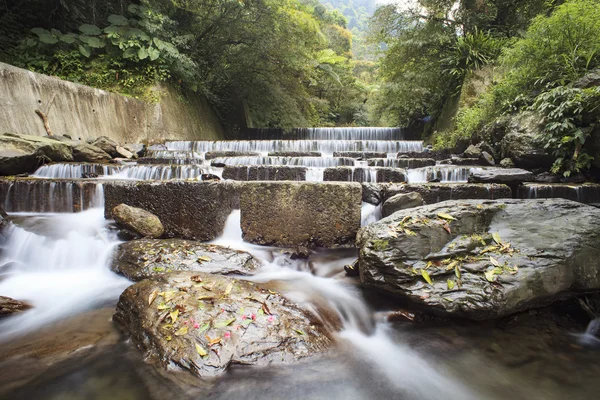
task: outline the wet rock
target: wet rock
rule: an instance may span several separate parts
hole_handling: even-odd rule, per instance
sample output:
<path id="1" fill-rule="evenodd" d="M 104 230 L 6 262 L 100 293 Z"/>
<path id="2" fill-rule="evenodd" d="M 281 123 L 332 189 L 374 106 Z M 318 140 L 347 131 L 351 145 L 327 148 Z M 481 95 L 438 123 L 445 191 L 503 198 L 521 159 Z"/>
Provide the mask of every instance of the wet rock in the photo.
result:
<path id="1" fill-rule="evenodd" d="M 90 143 L 92 145 L 99 148 L 109 155 L 114 158 L 122 156 L 117 148 L 121 146 L 115 141 L 105 136 L 101 136 L 95 140 Z"/>
<path id="2" fill-rule="evenodd" d="M 22 312 L 27 310 L 33 307 L 28 303 L 3 296 L 0 296 L 0 317 Z"/>
<path id="3" fill-rule="evenodd" d="M 344 270 L 347 276 L 354 277 L 358 277 L 359 275 L 358 259 L 351 264 L 347 265 L 344 266 Z"/>
<path id="4" fill-rule="evenodd" d="M 505 168 L 514 168 L 515 166 L 515 165 L 511 158 L 503 158 L 500 162 L 500 167 Z"/>
<path id="5" fill-rule="evenodd" d="M 471 172 L 467 182 L 472 183 L 494 183 L 515 184 L 519 184 L 523 182 L 533 180 L 533 174 L 529 171 L 516 168 L 509 169 L 505 168 L 488 168 Z"/>
<path id="6" fill-rule="evenodd" d="M 91 162 L 106 161 L 111 160 L 111 156 L 100 148 L 86 143 L 80 143 L 73 146 L 73 156 L 75 161 L 80 162 Z"/>
<path id="7" fill-rule="evenodd" d="M 320 157 L 323 155 L 319 152 L 307 151 L 283 151 L 279 152 L 270 152 L 268 153 L 268 157 Z"/>
<path id="8" fill-rule="evenodd" d="M 382 152 L 372 152 L 350 151 L 346 151 L 344 152 L 334 152 L 332 157 L 342 157 L 358 159 L 362 159 L 381 158 L 386 158 L 388 153 Z"/>
<path id="9" fill-rule="evenodd" d="M 600 289 L 600 236 L 596 233 L 600 221 L 600 209 L 561 199 L 528 201 L 508 199 L 501 201 L 481 201 L 473 200 L 451 201 L 398 212 L 362 229 L 357 236 L 357 244 L 360 248 L 359 262 L 361 281 L 365 286 L 388 293 L 423 306 L 434 312 L 475 319 L 495 318 L 545 304 L 578 291 L 595 290 Z M 393 233 L 389 226 L 397 227 Z"/>
<path id="10" fill-rule="evenodd" d="M 553 174 L 549 172 L 545 172 L 535 176 L 533 179 L 534 182 L 545 183 L 559 183 L 560 181 L 560 176 Z"/>
<path id="11" fill-rule="evenodd" d="M 206 174 L 201 174 L 200 177 L 202 181 L 219 181 L 222 179 L 218 176 L 213 174 L 205 173 Z"/>
<path id="12" fill-rule="evenodd" d="M 376 182 L 380 183 L 389 182 L 405 182 L 407 178 L 404 170 L 395 168 L 377 167 L 364 168 L 358 167 L 331 167 L 324 170 L 323 179 L 325 181 L 336 181 L 359 182 Z"/>
<path id="13" fill-rule="evenodd" d="M 587 204 L 600 204 L 600 184 L 591 184 L 593 183 L 579 184 L 545 183 L 526 183 L 518 188 L 518 197 L 524 199 L 547 198 L 563 198 Z"/>
<path id="14" fill-rule="evenodd" d="M 384 184 L 367 182 L 361 183 L 362 189 L 362 201 L 375 205 L 379 205 L 382 201 L 383 196 Z"/>
<path id="15" fill-rule="evenodd" d="M 495 161 L 492 155 L 487 152 L 483 151 L 481 156 L 480 159 L 483 165 L 495 166 Z"/>
<path id="16" fill-rule="evenodd" d="M 301 259 L 307 259 L 309 258 L 311 253 L 310 249 L 304 246 L 299 246 L 295 248 L 295 250 L 291 253 L 290 257 L 292 260 Z"/>
<path id="17" fill-rule="evenodd" d="M 231 212 L 237 200 L 236 193 L 228 182 L 189 182 L 185 181 L 139 182 L 114 181 L 104 183 L 105 201 L 105 215 L 107 219 L 112 219 L 112 209 L 119 204 L 123 203 L 146 210 L 157 216 L 163 224 L 165 231 L 165 236 L 205 241 L 212 240 L 221 234 L 227 217 Z"/>
<path id="18" fill-rule="evenodd" d="M 218 376 L 224 373 L 233 364 L 254 365 L 265 365 L 273 363 L 288 363 L 326 351 L 331 342 L 322 326 L 305 312 L 279 294 L 248 282 L 200 272 L 177 272 L 142 281 L 126 289 L 120 297 L 114 319 L 121 330 L 130 335 L 133 343 L 145 353 L 145 359 L 171 369 L 175 367 L 187 370 L 200 377 Z"/>
<path id="19" fill-rule="evenodd" d="M 465 158 L 479 158 L 482 154 L 482 150 L 478 147 L 474 145 L 471 145 L 463 152 L 462 157 Z"/>
<path id="20" fill-rule="evenodd" d="M 138 281 L 157 275 L 178 271 L 197 271 L 214 274 L 220 274 L 251 275 L 261 264 L 248 253 L 217 245 L 177 239 L 139 239 L 120 244 L 117 248 L 113 257 L 111 268 L 114 272 L 119 273 L 134 281 Z"/>
<path id="21" fill-rule="evenodd" d="M 38 167 L 46 162 L 54 161 L 58 162 L 63 161 L 73 161 L 73 154 L 70 146 L 52 138 L 27 135 L 21 135 L 9 133 L 0 134 L 0 175 L 14 175 L 34 172 Z"/>
<path id="22" fill-rule="evenodd" d="M 440 164 L 459 165 L 467 165 L 465 166 L 480 165 L 481 163 L 480 158 L 468 158 L 452 157 L 452 158 L 440 161 Z"/>
<path id="23" fill-rule="evenodd" d="M 545 150 L 539 143 L 538 138 L 542 131 L 542 125 L 543 119 L 537 114 L 530 112 L 526 112 L 510 117 L 505 124 L 506 133 L 500 143 L 501 153 L 502 158 L 511 158 L 517 167 L 524 168 L 549 167 L 554 160 L 552 156 L 547 154 Z"/>
<path id="24" fill-rule="evenodd" d="M 256 157 L 260 156 L 260 153 L 254 152 L 248 152 L 226 151 L 212 151 L 210 152 L 206 152 L 205 155 L 205 159 L 208 160 L 216 158 L 231 157 Z"/>
<path id="25" fill-rule="evenodd" d="M 262 180 L 269 181 L 306 181 L 306 176 L 307 168 L 299 166 L 264 166 L 260 165 L 252 166 L 237 165 L 233 166 L 225 165 L 223 172 L 223 179 L 229 179 L 241 181 L 258 181 Z"/>
<path id="26" fill-rule="evenodd" d="M 1 206 L 0 209 L 0 229 L 6 226 L 8 222 L 8 215 Z"/>
<path id="27" fill-rule="evenodd" d="M 146 151 L 146 144 L 136 143 L 134 144 L 126 144 L 122 147 L 124 147 L 128 150 L 133 153 L 138 157 L 142 157 L 145 155 Z"/>
<path id="28" fill-rule="evenodd" d="M 118 225 L 122 228 L 140 237 L 157 238 L 161 237 L 164 233 L 164 228 L 159 218 L 153 214 L 140 208 L 132 207 L 125 204 L 120 204 L 112 209 L 112 215 Z"/>
<path id="29" fill-rule="evenodd" d="M 401 168 L 406 168 L 410 169 L 415 168 L 419 168 L 436 165 L 435 159 L 427 158 L 400 158 L 400 157 L 396 159 L 378 158 L 369 159 L 366 165 L 371 166 Z"/>
<path id="30" fill-rule="evenodd" d="M 285 247 L 297 246 L 318 247 L 333 247 L 352 244 L 360 224 L 362 192 L 360 184 L 352 183 L 272 182 L 258 182 L 251 185 L 246 185 L 242 191 L 240 202 L 242 231 L 244 240 L 252 243 Z"/>
<path id="31" fill-rule="evenodd" d="M 511 188 L 506 185 L 500 184 L 480 184 L 458 183 L 428 183 L 424 184 L 408 184 L 400 185 L 394 184 L 387 186 L 383 196 L 385 201 L 396 194 L 416 192 L 420 194 L 426 205 L 448 200 L 471 199 L 491 199 L 512 198 L 512 193 Z"/>
<path id="32" fill-rule="evenodd" d="M 411 208 L 422 206 L 424 203 L 423 197 L 417 192 L 412 192 L 410 193 L 402 194 L 398 194 L 391 197 L 387 199 L 383 205 L 382 209 L 382 213 L 384 217 L 386 217 L 394 213 L 394 212 Z"/>

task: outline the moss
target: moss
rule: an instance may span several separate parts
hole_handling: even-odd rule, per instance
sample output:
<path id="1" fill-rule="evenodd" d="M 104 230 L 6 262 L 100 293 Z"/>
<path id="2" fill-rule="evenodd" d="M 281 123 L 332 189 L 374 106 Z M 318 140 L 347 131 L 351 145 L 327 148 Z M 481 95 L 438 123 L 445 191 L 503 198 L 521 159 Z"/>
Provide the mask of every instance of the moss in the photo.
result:
<path id="1" fill-rule="evenodd" d="M 374 250 L 378 251 L 382 251 L 389 247 L 389 241 L 385 240 L 374 240 L 371 242 L 371 246 Z"/>

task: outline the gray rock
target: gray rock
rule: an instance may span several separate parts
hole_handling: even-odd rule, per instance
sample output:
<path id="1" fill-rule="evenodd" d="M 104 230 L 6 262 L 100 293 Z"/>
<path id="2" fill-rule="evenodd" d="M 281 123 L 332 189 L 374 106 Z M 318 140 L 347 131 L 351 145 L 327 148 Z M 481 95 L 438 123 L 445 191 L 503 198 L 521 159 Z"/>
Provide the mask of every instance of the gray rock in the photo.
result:
<path id="1" fill-rule="evenodd" d="M 596 69 L 591 71 L 584 76 L 572 85 L 575 87 L 582 89 L 590 88 L 596 86 L 600 86 L 600 69 Z"/>
<path id="2" fill-rule="evenodd" d="M 518 200 L 508 199 L 501 201 L 481 201 L 473 200 L 451 201 L 398 212 L 362 229 L 357 236 L 357 244 L 360 248 L 359 266 L 362 283 L 369 288 L 382 291 L 427 307 L 432 311 L 448 315 L 478 319 L 496 318 L 549 303 L 561 297 L 567 297 L 579 291 L 600 290 L 600 236 L 597 229 L 600 224 L 600 209 L 562 199 L 542 200 Z"/>
<path id="3" fill-rule="evenodd" d="M 412 192 L 410 193 L 402 194 L 398 194 L 391 197 L 387 199 L 383 205 L 382 210 L 382 215 L 386 217 L 392 214 L 397 211 L 422 206 L 424 203 L 423 197 L 417 192 Z"/>
<path id="4" fill-rule="evenodd" d="M 469 147 L 463 152 L 462 157 L 465 158 L 479 158 L 482 154 L 482 150 L 478 147 L 474 145 L 469 145 Z"/>
<path id="5" fill-rule="evenodd" d="M 120 204 L 112 209 L 112 215 L 117 225 L 139 237 L 158 238 L 164 234 L 164 228 L 159 218 L 153 214 L 143 209 L 129 206 L 125 204 Z"/>
<path id="6" fill-rule="evenodd" d="M 244 240 L 251 243 L 284 247 L 300 246 L 315 247 L 335 247 L 353 243 L 357 230 L 360 226 L 362 193 L 360 184 L 354 183 L 273 182 L 258 182 L 251 185 L 245 185 L 240 198 L 241 224 Z"/>
<path id="7" fill-rule="evenodd" d="M 366 182 L 361 183 L 362 189 L 362 201 L 375 205 L 379 205 L 382 201 L 384 188 L 385 184 Z"/>
<path id="8" fill-rule="evenodd" d="M 525 183 L 518 188 L 518 197 L 523 199 L 548 198 L 563 198 L 587 204 L 600 204 L 600 184 L 587 183 L 583 184 L 544 183 Z"/>
<path id="9" fill-rule="evenodd" d="M 3 296 L 0 296 L 0 317 L 6 316 L 25 311 L 33 307 L 28 303 Z"/>
<path id="10" fill-rule="evenodd" d="M 506 133 L 500 143 L 501 153 L 501 158 L 511 158 L 517 167 L 524 168 L 549 167 L 553 163 L 554 158 L 546 152 L 538 141 L 539 137 L 542 132 L 542 118 L 534 112 L 525 112 L 520 114 L 510 117 L 506 123 Z"/>
<path id="11" fill-rule="evenodd" d="M 394 184 L 387 186 L 384 195 L 384 201 L 400 193 L 404 194 L 415 192 L 420 193 L 426 205 L 448 200 L 475 199 L 490 199 L 512 198 L 512 192 L 509 186 L 501 184 L 480 184 L 458 183 L 427 183 L 425 184 L 408 184 L 398 185 Z"/>
<path id="12" fill-rule="evenodd" d="M 515 165 L 511 158 L 503 158 L 500 162 L 500 167 L 505 168 L 514 168 L 515 166 Z"/>
<path id="13" fill-rule="evenodd" d="M 483 151 L 481 156 L 480 159 L 484 165 L 495 166 L 495 161 L 492 155 L 485 151 Z"/>
<path id="14" fill-rule="evenodd" d="M 90 144 L 99 148 L 114 158 L 122 156 L 120 154 L 116 147 L 120 147 L 117 142 L 105 136 L 101 136 L 90 143 Z"/>
<path id="15" fill-rule="evenodd" d="M 469 183 L 492 183 L 515 184 L 533 180 L 533 174 L 529 171 L 516 168 L 509 169 L 505 168 L 488 168 L 478 171 L 473 171 L 468 178 Z"/>
<path id="16" fill-rule="evenodd" d="M 324 170 L 323 179 L 325 181 L 358 182 L 373 182 L 373 176 L 370 174 L 375 170 L 375 179 L 376 183 L 394 182 L 398 183 L 407 181 L 405 170 L 396 168 L 376 167 L 365 168 L 359 167 L 331 167 Z"/>
<path id="17" fill-rule="evenodd" d="M 199 272 L 176 272 L 144 280 L 126 289 L 120 297 L 114 319 L 120 329 L 130 336 L 133 343 L 144 352 L 144 359 L 170 370 L 175 366 L 185 369 L 200 377 L 218 376 L 224 373 L 231 364 L 256 365 L 265 365 L 273 363 L 290 363 L 306 357 L 325 352 L 331 346 L 331 340 L 327 335 L 321 323 L 279 294 L 248 282 Z"/>
<path id="18" fill-rule="evenodd" d="M 100 148 L 86 143 L 81 143 L 73 146 L 73 152 L 74 160 L 80 162 L 91 162 L 106 161 L 111 160 L 111 156 Z"/>
<path id="19" fill-rule="evenodd" d="M 139 157 L 143 157 L 145 155 L 146 151 L 146 145 L 141 143 L 135 143 L 133 144 L 126 144 L 122 147 L 126 147 L 125 148 Z"/>
<path id="20" fill-rule="evenodd" d="M 54 138 L 6 133 L 0 136 L 0 175 L 15 175 L 34 172 L 38 167 L 46 162 L 55 161 L 55 162 L 68 161 L 73 161 L 73 157 L 71 147 L 67 144 L 54 139 Z"/>
<path id="21" fill-rule="evenodd" d="M 122 158 L 129 159 L 137 158 L 137 156 L 132 152 L 125 148 L 121 146 L 116 146 L 116 152 L 118 153 L 118 157 Z"/>
<path id="22" fill-rule="evenodd" d="M 261 264 L 248 253 L 217 245 L 177 239 L 141 239 L 123 243 L 118 246 L 112 260 L 111 269 L 115 272 L 119 273 L 134 281 L 138 281 L 162 274 L 177 271 L 200 271 L 206 273 L 228 275 L 226 274 L 245 275 L 252 274 Z"/>
<path id="23" fill-rule="evenodd" d="M 240 181 L 306 181 L 306 176 L 307 168 L 299 166 L 284 166 L 256 165 L 252 166 L 238 165 L 225 165 L 222 175 L 224 179 L 228 179 Z"/>
<path id="24" fill-rule="evenodd" d="M 535 176 L 533 180 L 534 182 L 545 183 L 559 183 L 561 178 L 557 175 L 553 174 L 549 172 L 545 172 Z"/>

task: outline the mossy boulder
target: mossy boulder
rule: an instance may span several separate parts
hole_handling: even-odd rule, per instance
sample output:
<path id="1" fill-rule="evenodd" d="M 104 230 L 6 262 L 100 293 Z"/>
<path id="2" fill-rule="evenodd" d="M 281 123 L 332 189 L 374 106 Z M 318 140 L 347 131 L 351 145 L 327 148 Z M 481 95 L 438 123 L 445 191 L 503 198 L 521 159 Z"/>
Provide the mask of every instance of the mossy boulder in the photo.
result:
<path id="1" fill-rule="evenodd" d="M 141 237 L 158 238 L 164 234 L 164 228 L 159 218 L 155 215 L 149 212 L 139 208 L 129 206 L 125 204 L 120 204 L 112 209 L 112 214 L 115 221 L 120 227 L 131 233 L 135 236 Z"/>

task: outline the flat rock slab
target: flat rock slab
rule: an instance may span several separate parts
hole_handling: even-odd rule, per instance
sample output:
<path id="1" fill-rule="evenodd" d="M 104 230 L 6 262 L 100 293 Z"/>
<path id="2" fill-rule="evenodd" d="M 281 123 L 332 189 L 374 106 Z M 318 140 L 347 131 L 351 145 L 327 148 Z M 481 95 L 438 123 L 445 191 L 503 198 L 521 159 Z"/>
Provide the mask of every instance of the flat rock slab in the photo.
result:
<path id="1" fill-rule="evenodd" d="M 360 230 L 356 245 L 360 247 L 359 266 L 361 280 L 364 285 L 411 301 L 437 313 L 474 319 L 497 318 L 530 308 L 547 304 L 555 300 L 578 292 L 600 289 L 600 209 L 563 199 L 535 200 L 508 200 L 496 201 L 465 200 L 445 202 L 397 212 Z"/>
<path id="2" fill-rule="evenodd" d="M 529 171 L 523 169 L 513 168 L 487 168 L 479 170 L 473 171 L 467 180 L 471 183 L 494 183 L 517 184 L 524 182 L 533 180 L 533 174 Z"/>
<path id="3" fill-rule="evenodd" d="M 206 152 L 205 155 L 205 159 L 208 160 L 216 158 L 231 157 L 257 157 L 261 155 L 260 153 L 254 152 L 248 152 L 226 151 L 212 151 L 210 152 Z"/>
<path id="4" fill-rule="evenodd" d="M 164 236 L 168 238 L 180 238 L 206 241 L 214 239 L 222 233 L 226 219 L 233 209 L 233 205 L 237 202 L 235 191 L 227 182 L 217 182 L 149 181 L 139 182 L 113 181 L 104 183 L 105 203 L 105 215 L 107 219 L 112 219 L 112 209 L 119 204 L 125 204 L 143 209 L 157 216 L 163 224 L 165 232 Z"/>
<path id="5" fill-rule="evenodd" d="M 390 182 L 401 183 L 407 180 L 405 170 L 396 168 L 376 167 L 365 168 L 359 167 L 345 167 L 332 167 L 324 169 L 323 180 L 326 181 L 354 182 L 375 182 L 379 183 Z"/>
<path id="6" fill-rule="evenodd" d="M 334 247 L 352 244 L 360 225 L 362 192 L 360 183 L 346 183 L 280 182 L 258 182 L 245 185 L 241 193 L 240 205 L 241 213 L 241 224 L 244 240 L 252 243 L 285 247 L 297 246 L 318 247 Z"/>
<path id="7" fill-rule="evenodd" d="M 587 204 L 600 204 L 600 184 L 587 183 L 583 184 L 563 184 L 555 183 L 551 184 L 529 183 L 525 183 L 518 188 L 518 197 L 525 199 L 556 198 L 563 198 Z"/>
<path id="8" fill-rule="evenodd" d="M 425 183 L 421 184 L 405 184 L 399 185 L 391 184 L 385 187 L 384 196 L 384 201 L 398 194 L 404 194 L 414 192 L 420 193 L 426 205 L 449 200 L 472 199 L 486 199 L 490 200 L 506 198 L 512 198 L 512 191 L 507 185 L 499 184 L 479 184 L 457 183 Z"/>
<path id="9" fill-rule="evenodd" d="M 263 166 L 225 165 L 222 175 L 224 179 L 229 179 L 241 181 L 255 181 L 259 180 L 272 181 L 306 181 L 306 176 L 307 168 L 299 166 Z"/>
<path id="10" fill-rule="evenodd" d="M 222 375 L 231 364 L 262 365 L 274 363 L 288 363 L 326 351 L 332 342 L 321 325 L 310 318 L 308 314 L 279 294 L 248 282 L 199 272 L 176 272 L 145 280 L 129 287 L 120 297 L 114 319 L 118 326 L 131 337 L 133 343 L 145 353 L 145 359 L 171 369 L 176 366 L 190 371 L 201 378 Z"/>
<path id="11" fill-rule="evenodd" d="M 141 239 L 123 243 L 118 246 L 112 260 L 111 268 L 114 272 L 119 273 L 132 280 L 138 281 L 158 275 L 178 271 L 198 271 L 209 273 L 244 275 L 252 274 L 261 264 L 249 254 L 245 252 L 231 249 L 227 247 L 179 239 Z"/>
<path id="12" fill-rule="evenodd" d="M 399 158 L 397 159 L 379 158 L 368 159 L 367 164 L 369 166 L 387 167 L 398 168 L 419 168 L 436 165 L 436 160 L 431 158 L 432 159 L 422 158 Z"/>

